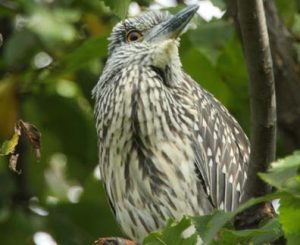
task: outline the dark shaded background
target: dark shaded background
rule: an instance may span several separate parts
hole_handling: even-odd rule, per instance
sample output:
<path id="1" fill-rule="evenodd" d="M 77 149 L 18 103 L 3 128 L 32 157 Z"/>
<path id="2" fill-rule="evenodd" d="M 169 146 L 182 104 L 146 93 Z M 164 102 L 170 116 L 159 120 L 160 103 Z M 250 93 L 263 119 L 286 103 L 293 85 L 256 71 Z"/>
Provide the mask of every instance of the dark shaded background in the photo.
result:
<path id="1" fill-rule="evenodd" d="M 3 37 L 3 45 L 0 49 L 0 143 L 12 136 L 15 121 L 19 118 L 36 125 L 42 134 L 42 157 L 40 162 L 36 162 L 29 144 L 23 138 L 17 150 L 21 153 L 17 167 L 22 170 L 22 174 L 18 175 L 9 170 L 7 158 L 0 156 L 0 236 L 1 244 L 34 244 L 34 236 L 46 232 L 59 244 L 89 244 L 99 236 L 121 235 L 107 204 L 101 184 L 97 178 L 97 141 L 93 118 L 93 101 L 91 97 L 91 90 L 97 81 L 106 58 L 107 38 L 113 26 L 119 19 L 99 0 L 80 1 L 76 0 L 42 0 L 38 1 L 28 0 L 6 0 L 0 2 L 0 32 Z M 247 75 L 238 32 L 229 11 L 222 19 L 212 19 L 209 23 L 199 17 L 194 20 L 198 28 L 188 32 L 182 38 L 180 52 L 184 70 L 220 100 L 237 119 L 248 135 L 250 126 L 249 113 Z M 297 55 L 299 51 L 300 19 L 296 0 L 276 0 L 277 7 L 286 27 L 295 37 L 294 48 Z M 278 148 L 278 157 L 291 151 L 279 133 Z M 227 5 L 221 0 L 216 0 L 212 2 L 225 11 Z M 138 1 L 142 8 L 146 8 L 154 1 L 146 0 Z"/>

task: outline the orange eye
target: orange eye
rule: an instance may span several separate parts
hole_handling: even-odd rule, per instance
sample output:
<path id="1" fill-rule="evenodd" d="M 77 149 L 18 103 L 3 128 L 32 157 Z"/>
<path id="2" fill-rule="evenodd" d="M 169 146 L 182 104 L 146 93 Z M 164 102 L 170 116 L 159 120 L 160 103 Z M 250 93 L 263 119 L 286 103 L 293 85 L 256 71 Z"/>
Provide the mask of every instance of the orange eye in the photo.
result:
<path id="1" fill-rule="evenodd" d="M 127 35 L 127 42 L 133 42 L 137 41 L 142 38 L 142 34 L 140 32 L 136 31 L 130 31 Z"/>

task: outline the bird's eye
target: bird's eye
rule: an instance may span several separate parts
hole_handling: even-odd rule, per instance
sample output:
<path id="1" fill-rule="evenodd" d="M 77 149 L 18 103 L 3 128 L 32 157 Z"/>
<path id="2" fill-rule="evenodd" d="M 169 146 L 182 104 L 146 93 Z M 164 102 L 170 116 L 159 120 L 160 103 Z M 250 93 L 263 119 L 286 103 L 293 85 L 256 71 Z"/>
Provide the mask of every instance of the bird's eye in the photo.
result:
<path id="1" fill-rule="evenodd" d="M 142 38 L 142 34 L 140 32 L 136 31 L 130 31 L 127 35 L 127 42 L 133 42 L 137 41 Z"/>

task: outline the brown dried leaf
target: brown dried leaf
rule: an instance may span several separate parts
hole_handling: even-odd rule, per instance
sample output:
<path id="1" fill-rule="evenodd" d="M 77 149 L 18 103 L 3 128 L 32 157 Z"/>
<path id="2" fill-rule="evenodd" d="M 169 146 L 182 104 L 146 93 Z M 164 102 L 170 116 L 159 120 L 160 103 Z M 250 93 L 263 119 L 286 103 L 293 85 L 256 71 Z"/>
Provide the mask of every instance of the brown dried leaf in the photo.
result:
<path id="1" fill-rule="evenodd" d="M 32 124 L 19 120 L 17 124 L 21 129 L 22 133 L 24 133 L 31 144 L 34 150 L 35 156 L 37 159 L 38 160 L 40 159 L 41 155 L 40 151 L 41 147 L 40 138 L 41 140 L 41 134 L 37 128 L 37 127 Z"/>
<path id="2" fill-rule="evenodd" d="M 10 169 L 18 174 L 21 174 L 22 171 L 21 170 L 17 170 L 17 162 L 19 155 L 20 154 L 11 154 L 9 160 L 9 167 Z"/>

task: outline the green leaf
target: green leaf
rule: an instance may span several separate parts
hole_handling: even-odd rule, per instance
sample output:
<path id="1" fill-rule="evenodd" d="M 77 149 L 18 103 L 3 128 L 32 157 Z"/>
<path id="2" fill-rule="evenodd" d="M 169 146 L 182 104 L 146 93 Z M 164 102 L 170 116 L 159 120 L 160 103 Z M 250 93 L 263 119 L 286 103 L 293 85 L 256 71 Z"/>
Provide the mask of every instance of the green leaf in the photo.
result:
<path id="1" fill-rule="evenodd" d="M 283 193 L 274 193 L 262 197 L 250 199 L 250 200 L 243 204 L 237 209 L 233 212 L 227 212 L 216 210 L 213 214 L 201 216 L 191 217 L 191 220 L 185 217 L 178 223 L 175 222 L 174 219 L 169 220 L 165 228 L 161 231 L 152 233 L 144 239 L 144 244 L 150 245 L 163 244 L 195 244 L 198 235 L 194 234 L 187 239 L 183 239 L 181 235 L 183 231 L 191 226 L 193 223 L 196 229 L 196 230 L 203 242 L 203 244 L 209 244 L 216 243 L 215 239 L 223 230 L 223 233 L 230 230 L 224 230 L 224 228 L 237 214 L 250 207 L 259 203 L 272 200 L 280 197 Z M 278 230 L 278 222 L 274 221 L 275 223 L 266 224 L 264 233 L 259 235 L 266 235 L 259 237 L 260 240 L 275 239 L 281 234 Z M 245 237 L 255 233 L 258 235 L 258 231 L 249 231 L 235 234 L 234 232 L 226 233 L 228 239 L 229 236 L 237 236 L 238 234 Z M 273 227 L 277 227 L 275 231 L 270 231 L 275 228 Z"/>
<path id="2" fill-rule="evenodd" d="M 271 185 L 282 191 L 285 191 L 291 193 L 296 196 L 300 197 L 300 178 L 298 173 L 300 168 L 300 152 L 298 151 L 293 154 L 287 157 L 279 160 L 271 164 L 271 169 L 266 173 L 260 173 L 259 176 L 265 181 Z"/>
<path id="3" fill-rule="evenodd" d="M 107 39 L 101 35 L 102 36 L 93 37 L 87 40 L 77 48 L 70 53 L 65 56 L 60 62 L 60 66 L 59 64 L 60 70 L 61 68 L 63 72 L 69 72 L 79 68 L 80 67 L 84 65 L 88 62 L 95 59 L 99 59 L 99 57 L 103 57 L 106 55 L 107 49 Z"/>
<path id="4" fill-rule="evenodd" d="M 267 221 L 267 222 L 257 229 L 238 230 L 234 230 L 223 228 L 220 233 L 220 237 L 221 243 L 224 245 L 239 244 L 249 244 L 251 241 L 251 244 L 267 244 L 279 238 L 283 234 L 280 226 L 278 218 L 274 218 Z"/>
<path id="5" fill-rule="evenodd" d="M 213 4 L 214 5 L 223 10 L 225 10 L 226 6 L 225 2 L 223 1 L 225 0 L 211 0 L 211 1 Z"/>
<path id="6" fill-rule="evenodd" d="M 3 53 L 3 61 L 9 66 L 19 66 L 27 63 L 29 58 L 34 54 L 39 46 L 37 43 L 37 39 L 35 35 L 31 32 L 29 30 L 23 29 L 22 30 L 14 32 L 7 41 L 4 47 L 3 48 L 4 52 Z M 19 44 L 22 43 L 22 45 Z"/>
<path id="7" fill-rule="evenodd" d="M 239 40 L 236 35 L 233 39 L 228 41 L 223 48 L 219 57 L 216 65 L 216 69 L 222 78 L 224 84 L 228 86 L 229 92 L 229 99 L 227 107 L 236 118 L 242 126 L 246 131 L 250 128 L 249 117 L 249 113 L 250 113 L 248 105 L 249 105 L 248 80 L 248 75 L 244 59 L 242 48 Z"/>
<path id="8" fill-rule="evenodd" d="M 193 219 L 195 222 L 197 231 L 199 232 L 200 236 L 204 243 L 205 244 L 210 244 L 216 236 L 222 227 L 223 227 L 234 217 L 234 213 L 232 212 L 227 212 L 225 213 L 224 211 L 216 210 L 212 215 L 195 217 Z"/>
<path id="9" fill-rule="evenodd" d="M 198 50 L 192 47 L 185 47 L 181 52 L 181 58 L 183 65 L 184 70 L 196 81 L 202 86 L 210 92 L 224 104 L 227 105 L 230 98 L 230 92 L 226 84 L 222 82 L 222 79 L 209 59 Z"/>
<path id="10" fill-rule="evenodd" d="M 261 234 L 257 233 L 252 239 L 253 243 L 256 244 L 267 244 L 278 239 L 282 236 L 283 236 L 283 232 L 278 218 L 273 218 L 269 220 L 259 228 L 258 231 L 263 231 L 263 233 Z"/>
<path id="11" fill-rule="evenodd" d="M 299 35 L 300 33 L 300 14 L 295 14 L 294 21 L 294 23 L 292 27 L 292 32 L 296 34 L 297 35 Z"/>
<path id="12" fill-rule="evenodd" d="M 72 10 L 56 8 L 48 12 L 47 8 L 37 7 L 30 17 L 28 21 L 28 28 L 38 35 L 44 42 L 52 45 L 56 45 L 61 42 L 65 42 L 66 43 L 70 42 L 74 40 L 76 36 L 76 30 L 74 25 L 71 25 L 80 19 L 80 13 L 74 9 Z"/>
<path id="13" fill-rule="evenodd" d="M 122 19 L 124 19 L 126 17 L 128 9 L 130 2 L 130 0 L 104 0 L 105 5 L 110 7 L 110 8 L 116 15 Z"/>
<path id="14" fill-rule="evenodd" d="M 288 244 L 299 244 L 300 238 L 300 222 L 299 224 L 300 218 L 300 199 L 296 198 L 291 195 L 287 195 L 280 199 L 280 204 L 279 213 L 280 211 L 279 219 L 284 231 Z"/>
<path id="15" fill-rule="evenodd" d="M 201 239 L 202 239 L 204 244 L 211 244 L 214 240 L 214 239 L 218 234 L 221 230 L 224 227 L 239 213 L 248 208 L 256 204 L 267 201 L 273 200 L 280 197 L 283 193 L 274 193 L 262 197 L 250 199 L 245 203 L 239 206 L 235 211 L 231 212 L 226 212 L 218 210 L 216 211 L 211 215 L 205 216 L 193 217 L 193 220 L 195 224 L 196 228 L 200 235 Z"/>
<path id="16" fill-rule="evenodd" d="M 0 155 L 7 155 L 13 152 L 14 151 L 16 146 L 17 146 L 19 139 L 19 134 L 16 132 L 15 132 L 11 139 L 3 142 L 3 143 L 0 149 Z"/>
<path id="17" fill-rule="evenodd" d="M 245 242 L 249 243 L 252 237 L 256 235 L 259 235 L 264 232 L 257 229 L 243 230 L 241 230 L 239 231 L 227 229 L 223 228 L 220 233 L 221 239 L 223 245 L 240 244 L 243 242 Z"/>
<path id="18" fill-rule="evenodd" d="M 279 13 L 281 18 L 282 18 L 287 26 L 290 27 L 292 26 L 294 21 L 294 17 L 297 12 L 297 5 L 296 1 L 292 0 L 288 1 L 284 0 L 276 0 L 275 2 Z"/>
<path id="19" fill-rule="evenodd" d="M 155 232 L 152 233 L 145 238 L 143 244 L 148 245 L 154 245 L 158 244 L 159 245 L 163 244 L 164 245 L 168 244 L 177 245 L 185 245 L 196 244 L 197 240 L 197 235 L 196 233 L 186 238 L 184 238 L 182 234 L 184 231 L 192 226 L 192 221 L 189 217 L 184 217 L 177 223 L 174 219 L 170 219 L 167 224 L 163 231 Z"/>
<path id="20" fill-rule="evenodd" d="M 197 27 L 197 29 L 189 33 L 190 39 L 193 45 L 209 59 L 215 64 L 223 48 L 227 42 L 233 38 L 234 32 L 233 26 L 231 24 L 220 19 L 206 23 L 204 22 L 200 23 Z"/>

